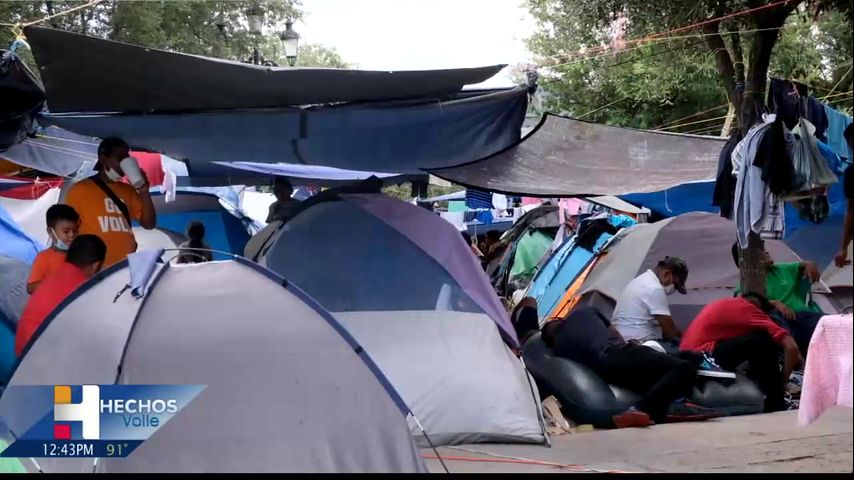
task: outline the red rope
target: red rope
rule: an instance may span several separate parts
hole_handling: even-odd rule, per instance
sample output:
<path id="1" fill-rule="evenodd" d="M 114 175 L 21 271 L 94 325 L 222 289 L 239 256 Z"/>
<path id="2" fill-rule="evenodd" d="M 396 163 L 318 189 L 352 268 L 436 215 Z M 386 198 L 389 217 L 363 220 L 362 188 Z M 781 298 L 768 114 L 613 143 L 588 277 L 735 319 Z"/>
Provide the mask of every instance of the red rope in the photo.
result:
<path id="1" fill-rule="evenodd" d="M 546 466 L 570 470 L 578 472 L 591 472 L 614 473 L 628 473 L 628 472 L 613 470 L 600 470 L 572 464 L 564 464 L 542 461 L 523 459 L 491 458 L 479 458 L 456 456 L 449 456 L 443 455 L 441 459 L 447 461 L 482 462 L 483 463 L 504 463 L 530 465 Z M 440 457 L 433 455 L 422 455 L 422 458 L 429 460 L 438 460 Z"/>

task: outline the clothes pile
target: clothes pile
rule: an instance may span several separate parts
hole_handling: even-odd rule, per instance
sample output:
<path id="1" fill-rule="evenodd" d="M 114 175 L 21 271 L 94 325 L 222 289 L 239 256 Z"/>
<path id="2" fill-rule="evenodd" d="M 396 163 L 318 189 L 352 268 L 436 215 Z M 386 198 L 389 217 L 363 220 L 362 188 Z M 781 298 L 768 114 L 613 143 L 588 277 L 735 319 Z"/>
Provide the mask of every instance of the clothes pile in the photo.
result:
<path id="1" fill-rule="evenodd" d="M 784 201 L 794 202 L 802 219 L 820 224 L 829 214 L 827 186 L 838 182 L 837 173 L 844 164 L 842 157 L 850 158 L 850 152 L 838 152 L 827 143 L 827 131 L 830 124 L 827 107 L 808 94 L 807 87 L 799 83 L 772 78 L 767 101 L 771 114 L 763 114 L 742 138 L 734 132 L 721 151 L 713 204 L 721 207 L 721 216 L 735 220 L 740 248 L 746 248 L 749 233 L 754 232 L 766 239 L 782 239 L 785 231 Z"/>

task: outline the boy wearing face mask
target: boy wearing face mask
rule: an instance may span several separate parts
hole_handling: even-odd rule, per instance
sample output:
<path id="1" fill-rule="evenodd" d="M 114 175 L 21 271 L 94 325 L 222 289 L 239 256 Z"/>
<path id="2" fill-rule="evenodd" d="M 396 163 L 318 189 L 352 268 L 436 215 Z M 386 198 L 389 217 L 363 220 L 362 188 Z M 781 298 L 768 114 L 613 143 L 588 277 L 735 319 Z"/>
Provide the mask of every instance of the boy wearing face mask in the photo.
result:
<path id="1" fill-rule="evenodd" d="M 47 232 L 51 241 L 51 245 L 36 256 L 27 283 L 27 292 L 32 295 L 42 281 L 57 270 L 65 261 L 68 248 L 78 233 L 80 217 L 74 209 L 68 205 L 58 204 L 50 207 L 46 213 Z"/>
<path id="2" fill-rule="evenodd" d="M 156 214 L 149 190 L 148 182 L 144 172 L 140 172 L 145 181 L 136 188 L 120 181 L 125 175 L 119 163 L 130 156 L 129 145 L 120 138 L 105 138 L 98 147 L 97 174 L 72 186 L 67 195 L 65 202 L 75 208 L 80 216 L 80 234 L 95 234 L 105 242 L 107 251 L 104 267 L 109 266 L 121 261 L 136 250 L 137 245 L 132 230 L 132 222 L 137 220 L 144 229 L 153 229 L 156 224 Z"/>
<path id="3" fill-rule="evenodd" d="M 667 296 L 677 292 L 686 294 L 685 284 L 688 274 L 688 267 L 682 259 L 675 257 L 665 257 L 652 269 L 648 270 L 631 281 L 627 286 L 617 302 L 612 318 L 612 323 L 626 341 L 636 341 L 641 343 L 649 341 L 657 341 L 667 350 L 677 351 L 682 333 L 675 324 L 671 316 Z"/>
<path id="4" fill-rule="evenodd" d="M 70 246 L 64 262 L 58 270 L 44 280 L 40 287 L 29 299 L 21 315 L 16 332 L 14 349 L 17 357 L 21 357 L 27 346 L 33 339 L 42 324 L 56 307 L 61 303 L 73 292 L 101 269 L 104 263 L 107 248 L 104 242 L 98 237 L 94 235 L 78 235 Z"/>

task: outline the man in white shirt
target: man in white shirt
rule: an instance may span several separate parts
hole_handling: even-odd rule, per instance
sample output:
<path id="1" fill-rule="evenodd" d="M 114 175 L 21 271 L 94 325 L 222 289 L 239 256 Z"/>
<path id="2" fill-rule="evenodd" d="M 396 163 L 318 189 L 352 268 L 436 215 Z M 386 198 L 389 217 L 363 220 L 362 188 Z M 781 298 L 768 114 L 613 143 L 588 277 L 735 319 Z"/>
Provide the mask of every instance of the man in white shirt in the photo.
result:
<path id="1" fill-rule="evenodd" d="M 686 294 L 685 285 L 689 269 L 684 261 L 676 257 L 666 257 L 653 268 L 641 274 L 629 283 L 618 300 L 611 321 L 626 341 L 634 340 L 639 342 L 656 341 L 666 348 L 669 344 L 678 346 L 681 333 L 671 317 L 667 296 L 676 291 Z"/>

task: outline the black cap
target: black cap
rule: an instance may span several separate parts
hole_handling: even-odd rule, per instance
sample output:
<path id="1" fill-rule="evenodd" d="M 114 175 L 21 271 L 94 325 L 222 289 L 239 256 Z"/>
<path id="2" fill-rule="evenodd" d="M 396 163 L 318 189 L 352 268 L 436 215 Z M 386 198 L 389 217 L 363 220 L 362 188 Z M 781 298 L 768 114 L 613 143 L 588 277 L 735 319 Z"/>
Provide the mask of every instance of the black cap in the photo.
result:
<path id="1" fill-rule="evenodd" d="M 686 262 L 680 258 L 668 256 L 659 262 L 659 266 L 667 269 L 673 274 L 675 290 L 682 294 L 686 294 L 687 292 L 685 286 L 688 275 L 688 268 Z"/>

